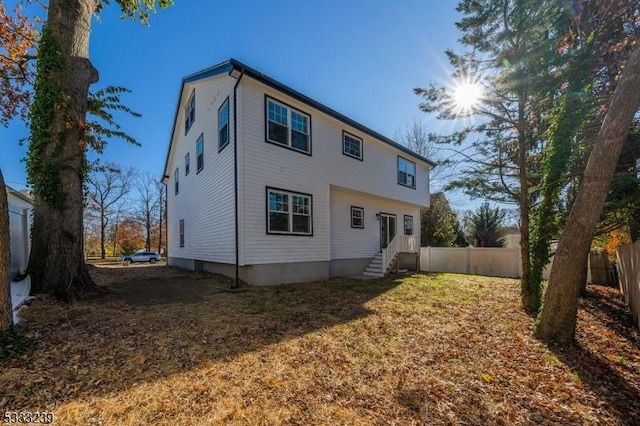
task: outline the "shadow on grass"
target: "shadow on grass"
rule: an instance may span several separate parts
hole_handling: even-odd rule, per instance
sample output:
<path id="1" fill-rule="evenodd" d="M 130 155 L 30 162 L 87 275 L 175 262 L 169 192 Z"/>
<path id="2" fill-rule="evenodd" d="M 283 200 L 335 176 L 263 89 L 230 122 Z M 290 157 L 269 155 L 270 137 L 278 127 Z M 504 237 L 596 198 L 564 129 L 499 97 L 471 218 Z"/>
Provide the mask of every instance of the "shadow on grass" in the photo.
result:
<path id="1" fill-rule="evenodd" d="M 593 352 L 577 346 L 567 348 L 550 345 L 549 349 L 555 353 L 560 361 L 571 368 L 578 376 L 583 384 L 589 388 L 610 406 L 609 411 L 616 414 L 621 423 L 627 425 L 640 425 L 640 407 L 637 403 L 640 399 L 640 395 L 637 389 L 632 386 L 612 368 L 608 362 Z"/>
<path id="2" fill-rule="evenodd" d="M 627 311 L 625 304 L 621 296 L 613 297 L 608 293 L 618 293 L 617 289 L 609 287 L 589 285 L 585 293 L 581 298 L 580 308 L 586 310 L 608 327 L 615 333 L 623 337 L 640 349 L 640 337 L 634 323 L 632 315 Z"/>
<path id="3" fill-rule="evenodd" d="M 640 399 L 640 392 L 623 377 L 616 370 L 600 351 L 606 351 L 608 347 L 600 347 L 595 350 L 590 350 L 578 345 L 571 347 L 563 347 L 551 345 L 548 347 L 557 355 L 560 360 L 572 369 L 582 382 L 609 404 L 612 408 L 612 412 L 616 412 L 622 424 L 636 425 L 640 423 L 640 407 L 637 403 Z M 587 311 L 597 321 L 608 329 L 611 333 L 625 338 L 636 347 L 640 347 L 637 330 L 635 330 L 631 316 L 627 313 L 624 305 L 620 298 L 611 295 L 617 290 L 609 287 L 589 285 L 585 293 L 580 300 L 580 309 Z"/>
<path id="4" fill-rule="evenodd" d="M 28 359 L 18 360 L 9 366 L 25 376 L 14 382 L 5 394 L 6 407 L 13 409 L 41 409 L 78 399 L 99 397 L 119 392 L 141 383 L 149 383 L 217 361 L 224 361 L 290 339 L 366 317 L 372 312 L 364 306 L 368 301 L 396 287 L 401 281 L 394 279 L 367 280 L 337 279 L 323 282 L 267 287 L 245 287 L 245 291 L 231 294 L 228 290 L 231 280 L 219 276 L 160 267 L 150 270 L 118 268 L 108 272 L 119 278 L 107 286 L 112 292 L 69 308 L 47 303 L 33 306 L 32 318 L 26 317 L 30 332 L 39 336 L 37 347 Z"/>

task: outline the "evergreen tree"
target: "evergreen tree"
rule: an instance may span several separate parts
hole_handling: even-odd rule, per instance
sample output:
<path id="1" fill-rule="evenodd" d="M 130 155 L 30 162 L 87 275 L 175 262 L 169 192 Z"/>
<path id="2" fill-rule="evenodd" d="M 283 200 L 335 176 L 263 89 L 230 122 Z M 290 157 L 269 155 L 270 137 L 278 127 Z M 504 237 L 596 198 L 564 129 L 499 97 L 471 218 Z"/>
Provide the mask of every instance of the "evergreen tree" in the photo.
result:
<path id="1" fill-rule="evenodd" d="M 475 247 L 503 247 L 504 243 L 502 234 L 500 228 L 502 227 L 506 212 L 498 207 L 492 209 L 488 202 L 484 202 L 469 219 L 470 227 L 470 236 Z"/>
<path id="2" fill-rule="evenodd" d="M 430 195 L 430 207 L 421 211 L 421 245 L 424 247 L 428 246 L 437 247 L 449 247 L 465 243 L 457 216 L 451 209 L 444 193 L 440 192 Z"/>

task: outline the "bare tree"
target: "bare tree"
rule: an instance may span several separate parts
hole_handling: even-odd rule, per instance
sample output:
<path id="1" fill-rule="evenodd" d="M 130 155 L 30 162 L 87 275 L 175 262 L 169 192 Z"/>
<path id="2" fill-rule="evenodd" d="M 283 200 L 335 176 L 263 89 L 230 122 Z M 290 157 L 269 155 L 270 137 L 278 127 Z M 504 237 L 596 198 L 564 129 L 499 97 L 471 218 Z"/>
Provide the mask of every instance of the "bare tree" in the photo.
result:
<path id="1" fill-rule="evenodd" d="M 109 222 L 118 209 L 118 204 L 130 191 L 132 181 L 136 174 L 133 168 L 122 169 L 115 163 L 109 162 L 102 165 L 95 166 L 87 181 L 86 187 L 87 211 L 89 215 L 93 215 L 99 220 L 100 228 L 100 243 L 101 257 L 103 260 L 106 256 L 105 244 L 106 240 L 106 230 Z"/>
<path id="2" fill-rule="evenodd" d="M 443 156 L 443 149 L 435 144 L 433 140 L 422 121 L 415 118 L 404 127 L 397 130 L 394 134 L 394 139 L 398 142 L 417 154 L 434 161 L 437 165 L 430 173 L 430 182 L 431 192 L 434 193 L 441 191 L 448 181 L 452 171 L 452 164 Z"/>
<path id="3" fill-rule="evenodd" d="M 166 186 L 161 180 L 156 182 L 158 188 L 159 196 L 159 207 L 158 224 L 159 222 L 158 231 L 158 253 L 162 254 L 163 240 L 166 224 L 166 205 L 165 207 L 166 199 Z"/>
<path id="4" fill-rule="evenodd" d="M 157 218 L 161 209 L 161 197 L 160 188 L 158 185 L 158 179 L 148 172 L 141 175 L 137 182 L 138 200 L 136 210 L 136 218 L 142 224 L 145 234 L 145 250 L 150 251 L 152 242 L 152 234 L 155 229 L 158 222 Z"/>

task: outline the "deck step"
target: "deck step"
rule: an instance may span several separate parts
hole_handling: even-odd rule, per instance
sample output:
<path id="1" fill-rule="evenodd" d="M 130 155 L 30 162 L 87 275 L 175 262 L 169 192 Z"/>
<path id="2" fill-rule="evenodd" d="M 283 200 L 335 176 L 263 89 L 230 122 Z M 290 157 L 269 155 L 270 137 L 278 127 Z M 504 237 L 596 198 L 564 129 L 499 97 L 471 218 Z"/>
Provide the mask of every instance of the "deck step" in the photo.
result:
<path id="1" fill-rule="evenodd" d="M 384 277 L 384 274 L 380 272 L 374 272 L 364 271 L 363 274 L 364 276 L 368 276 L 380 278 Z"/>

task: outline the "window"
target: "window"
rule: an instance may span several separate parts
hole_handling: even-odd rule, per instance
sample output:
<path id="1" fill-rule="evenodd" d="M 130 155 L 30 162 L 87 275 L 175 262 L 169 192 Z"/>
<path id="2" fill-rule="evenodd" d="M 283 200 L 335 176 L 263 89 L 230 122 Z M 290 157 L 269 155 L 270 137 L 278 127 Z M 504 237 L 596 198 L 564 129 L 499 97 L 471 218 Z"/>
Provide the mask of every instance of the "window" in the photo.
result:
<path id="1" fill-rule="evenodd" d="M 174 181 L 175 195 L 178 195 L 179 191 L 179 168 L 176 168 L 174 172 Z"/>
<path id="2" fill-rule="evenodd" d="M 413 235 L 413 216 L 408 215 L 404 215 L 404 235 Z"/>
<path id="3" fill-rule="evenodd" d="M 351 227 L 354 228 L 364 228 L 364 223 L 363 219 L 364 215 L 364 209 L 360 207 L 351 206 Z"/>
<path id="4" fill-rule="evenodd" d="M 179 243 L 180 247 L 184 247 L 184 220 L 180 220 L 179 223 Z"/>
<path id="5" fill-rule="evenodd" d="M 190 153 L 187 153 L 185 157 L 185 176 L 189 174 L 190 170 Z"/>
<path id="6" fill-rule="evenodd" d="M 288 147 L 295 150 L 310 154 L 310 116 L 295 109 L 275 101 L 267 97 L 267 132 L 267 141 L 273 143 Z"/>
<path id="7" fill-rule="evenodd" d="M 196 143 L 197 165 L 197 172 L 200 172 L 203 168 L 204 161 L 203 154 L 203 134 L 201 134 L 198 139 Z"/>
<path id="8" fill-rule="evenodd" d="M 185 135 L 187 134 L 191 126 L 195 120 L 195 88 L 192 92 L 190 97 L 186 105 L 185 110 Z"/>
<path id="9" fill-rule="evenodd" d="M 312 199 L 311 195 L 267 188 L 267 234 L 276 234 L 312 235 Z"/>
<path id="10" fill-rule="evenodd" d="M 343 131 L 343 154 L 350 156 L 354 158 L 362 160 L 362 139 L 361 139 Z"/>
<path id="11" fill-rule="evenodd" d="M 220 108 L 218 112 L 218 121 L 219 143 L 219 151 L 223 149 L 227 145 L 229 141 L 229 102 L 228 97 Z"/>
<path id="12" fill-rule="evenodd" d="M 398 184 L 410 187 L 415 189 L 415 163 L 405 159 L 405 158 L 398 156 Z"/>

